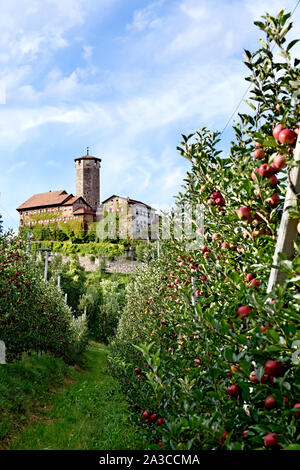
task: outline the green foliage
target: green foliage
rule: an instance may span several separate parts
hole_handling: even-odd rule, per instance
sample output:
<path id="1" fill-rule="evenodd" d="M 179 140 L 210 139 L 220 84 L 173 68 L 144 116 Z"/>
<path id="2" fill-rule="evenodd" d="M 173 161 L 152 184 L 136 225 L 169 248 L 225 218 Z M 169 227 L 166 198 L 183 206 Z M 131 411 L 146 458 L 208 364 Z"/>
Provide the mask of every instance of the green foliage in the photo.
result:
<path id="1" fill-rule="evenodd" d="M 157 244 L 155 243 L 149 244 L 142 242 L 138 242 L 135 248 L 137 259 L 138 261 L 143 262 L 148 262 L 156 256 L 157 250 Z"/>
<path id="2" fill-rule="evenodd" d="M 86 282 L 85 291 L 80 301 L 79 310 L 83 311 L 86 310 L 89 330 L 91 338 L 106 344 L 114 337 L 125 302 L 125 295 L 126 277 L 114 276 L 105 277 L 100 271 L 90 276 Z"/>
<path id="3" fill-rule="evenodd" d="M 137 440 L 136 428 L 128 419 L 128 406 L 117 382 L 107 372 L 106 359 L 107 351 L 104 346 L 93 343 L 89 346 L 84 358 L 84 368 L 68 369 L 68 381 L 59 389 L 59 393 L 52 393 L 45 397 L 47 406 L 44 399 L 42 408 L 34 411 L 34 419 L 26 425 L 10 442 L 10 450 L 41 450 L 46 448 L 53 450 L 71 450 L 78 449 L 82 450 L 117 449 L 142 449 L 143 445 Z M 43 399 L 43 396 L 38 389 L 36 399 Z M 16 402 L 22 404 L 14 395 Z M 45 384 L 49 382 L 46 376 Z"/>
<path id="4" fill-rule="evenodd" d="M 61 384 L 67 371 L 67 366 L 62 359 L 46 354 L 44 354 L 39 358 L 36 353 L 29 356 L 24 354 L 22 361 L 17 362 L 0 366 L 0 412 L 1 416 L 0 425 L 0 449 L 1 447 L 1 441 L 9 436 L 16 426 L 22 425 L 26 414 L 37 407 L 37 400 L 42 401 L 47 397 L 49 387 Z"/>
<path id="5" fill-rule="evenodd" d="M 99 242 L 79 243 L 67 241 L 63 242 L 57 241 L 52 241 L 47 241 L 32 242 L 32 251 L 38 251 L 42 247 L 49 248 L 51 251 L 61 253 L 67 256 L 71 254 L 78 254 L 78 256 L 82 256 L 93 255 L 99 257 L 105 257 L 111 259 L 118 257 L 125 256 L 125 248 L 124 244 L 120 243 L 112 243 L 103 241 Z"/>
<path id="6" fill-rule="evenodd" d="M 81 266 L 78 260 L 76 258 L 64 264 L 61 274 L 61 288 L 65 294 L 67 292 L 67 297 L 68 305 L 76 312 L 80 301 L 81 296 L 84 294 L 85 290 L 86 273 L 84 267 Z"/>
<path id="7" fill-rule="evenodd" d="M 190 240 L 187 236 L 175 237 L 175 229 L 171 230 L 172 238 L 162 244 L 160 259 L 154 260 L 133 279 L 128 289 L 126 305 L 120 320 L 116 336 L 111 345 L 110 366 L 128 396 L 132 406 L 132 416 L 152 443 L 150 447 L 156 449 L 160 440 L 166 449 L 216 449 L 243 450 L 264 449 L 264 435 L 276 433 L 280 448 L 292 448 L 299 445 L 299 421 L 293 407 L 299 400 L 300 371 L 298 354 L 300 341 L 299 319 L 300 307 L 299 285 L 300 247 L 297 241 L 294 260 L 282 259 L 280 267 L 287 274 L 286 282 L 267 294 L 266 289 L 273 257 L 287 183 L 287 172 L 293 165 L 293 145 L 279 144 L 272 136 L 273 127 L 280 122 L 292 129 L 299 125 L 299 108 L 292 83 L 299 79 L 299 69 L 291 65 L 289 53 L 292 42 L 284 50 L 284 36 L 290 28 L 287 22 L 290 15 L 280 12 L 276 19 L 267 15 L 257 24 L 266 34 L 266 42 L 261 41 L 262 47 L 253 54 L 246 51 L 246 64 L 251 71 L 249 81 L 253 83 L 250 102 L 256 116 L 240 114 L 240 120 L 234 124 L 235 138 L 226 157 L 219 149 L 219 133 L 203 129 L 183 139 L 178 148 L 182 156 L 192 163 L 185 179 L 183 190 L 177 197 L 177 206 L 204 207 L 205 225 L 202 243 Z M 276 182 L 258 175 L 253 180 L 250 173 L 263 162 L 270 165 L 275 153 L 286 154 L 287 168 L 281 171 Z M 280 361 L 283 366 L 281 373 L 265 372 L 265 363 L 270 360 Z M 265 152 L 262 161 L 252 160 L 256 142 L 260 142 Z M 240 220 L 237 210 L 246 206 L 251 213 L 247 220 Z M 285 61 L 275 61 L 272 51 L 275 41 Z M 275 406 L 269 410 L 264 403 L 268 396 L 274 396 Z M 142 411 L 157 415 L 155 420 L 142 419 Z M 276 190 L 279 200 L 276 206 L 270 205 L 270 198 Z M 236 396 L 230 396 L 226 389 L 233 385 L 237 386 Z M 249 307 L 247 315 L 238 315 L 241 306 Z M 201 224 L 192 218 L 192 225 L 201 232 Z M 157 417 L 164 419 L 160 426 Z"/>
<path id="8" fill-rule="evenodd" d="M 24 254 L 24 250 L 20 241 L 14 242 L 4 238 L 1 242 L 0 253 L 0 308 L 1 340 L 5 342 L 7 359 L 9 361 L 21 358 L 23 352 L 34 351 L 41 351 L 48 352 L 61 357 L 65 360 L 71 362 L 76 360 L 78 354 L 84 350 L 87 339 L 85 322 L 80 323 L 81 335 L 78 334 L 78 327 L 72 319 L 72 313 L 70 309 L 65 303 L 63 295 L 52 282 L 44 283 L 39 271 L 31 259 L 27 259 Z M 80 336 L 80 345 L 77 341 Z"/>

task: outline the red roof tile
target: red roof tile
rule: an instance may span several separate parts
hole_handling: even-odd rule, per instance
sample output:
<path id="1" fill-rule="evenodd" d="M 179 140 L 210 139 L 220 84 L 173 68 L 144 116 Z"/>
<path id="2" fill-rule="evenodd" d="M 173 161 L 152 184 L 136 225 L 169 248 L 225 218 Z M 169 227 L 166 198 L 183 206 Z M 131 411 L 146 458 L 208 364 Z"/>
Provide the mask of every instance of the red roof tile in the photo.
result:
<path id="1" fill-rule="evenodd" d="M 63 190 L 57 191 L 48 191 L 50 192 L 36 194 L 34 195 L 18 207 L 17 208 L 18 211 L 21 210 L 37 208 L 39 207 L 61 205 L 69 199 L 75 197 L 71 194 L 69 194 Z"/>

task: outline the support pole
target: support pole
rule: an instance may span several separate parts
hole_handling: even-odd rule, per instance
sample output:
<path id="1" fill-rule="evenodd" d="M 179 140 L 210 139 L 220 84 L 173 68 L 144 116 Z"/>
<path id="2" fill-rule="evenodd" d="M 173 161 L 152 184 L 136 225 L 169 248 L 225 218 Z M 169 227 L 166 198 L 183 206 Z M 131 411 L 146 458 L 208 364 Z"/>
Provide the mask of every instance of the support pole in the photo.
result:
<path id="1" fill-rule="evenodd" d="M 45 284 L 47 281 L 48 267 L 48 263 L 49 253 L 50 252 L 46 251 L 45 264 L 44 279 Z"/>
<path id="2" fill-rule="evenodd" d="M 278 233 L 277 241 L 273 259 L 273 265 L 278 266 L 279 254 L 282 253 L 286 255 L 287 259 L 292 259 L 294 252 L 294 243 L 297 238 L 297 219 L 290 218 L 287 209 L 288 207 L 296 205 L 297 198 L 296 194 L 300 194 L 300 166 L 292 168 L 290 175 L 290 181 L 287 189 L 281 221 Z M 284 273 L 275 268 L 272 268 L 270 274 L 267 291 L 269 294 L 276 284 L 283 284 L 286 276 Z M 295 161 L 300 161 L 300 135 L 299 133 L 294 152 L 294 157 Z"/>
<path id="3" fill-rule="evenodd" d="M 160 240 L 158 240 L 157 249 L 157 257 L 160 258 Z"/>
<path id="4" fill-rule="evenodd" d="M 26 252 L 27 256 L 28 257 L 30 253 L 31 239 L 32 232 L 31 234 L 30 230 L 27 234 L 27 248 Z"/>

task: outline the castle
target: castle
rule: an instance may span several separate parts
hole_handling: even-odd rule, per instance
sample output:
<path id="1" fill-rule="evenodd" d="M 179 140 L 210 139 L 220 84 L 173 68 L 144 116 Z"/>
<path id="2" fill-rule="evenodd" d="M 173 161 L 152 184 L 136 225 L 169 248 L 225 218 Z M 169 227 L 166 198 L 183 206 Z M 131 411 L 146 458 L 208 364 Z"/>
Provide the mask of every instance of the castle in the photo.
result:
<path id="1" fill-rule="evenodd" d="M 64 190 L 49 191 L 45 193 L 35 194 L 19 206 L 17 210 L 20 216 L 20 227 L 26 226 L 32 227 L 38 224 L 45 226 L 50 223 L 65 223 L 76 220 L 80 222 L 83 230 L 86 231 L 91 223 L 100 221 L 105 215 L 113 213 L 118 215 L 123 220 L 123 225 L 118 226 L 118 231 L 117 235 L 123 237 L 125 230 L 131 238 L 149 238 L 145 234 L 153 224 L 157 223 L 158 219 L 155 209 L 140 201 L 135 200 L 114 195 L 100 203 L 100 177 L 101 159 L 90 155 L 87 148 L 87 154 L 83 156 L 75 158 L 76 178 L 76 196 L 68 193 Z"/>

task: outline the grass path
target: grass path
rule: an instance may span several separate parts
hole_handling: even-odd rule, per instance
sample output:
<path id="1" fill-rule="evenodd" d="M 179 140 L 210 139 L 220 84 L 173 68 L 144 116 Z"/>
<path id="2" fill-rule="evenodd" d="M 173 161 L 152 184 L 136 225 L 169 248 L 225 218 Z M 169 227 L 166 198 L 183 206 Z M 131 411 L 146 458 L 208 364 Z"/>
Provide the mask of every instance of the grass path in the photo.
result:
<path id="1" fill-rule="evenodd" d="M 117 382 L 111 377 L 106 368 L 106 361 L 107 351 L 105 346 L 93 343 L 86 352 L 87 364 L 85 369 L 76 370 L 72 369 L 68 382 L 62 387 L 54 392 L 51 402 L 39 410 L 37 414 L 31 417 L 29 425 L 16 437 L 11 440 L 10 449 L 15 450 L 103 450 L 126 449 L 132 450 L 137 448 L 135 430 L 128 420 L 127 404 L 120 390 Z"/>

